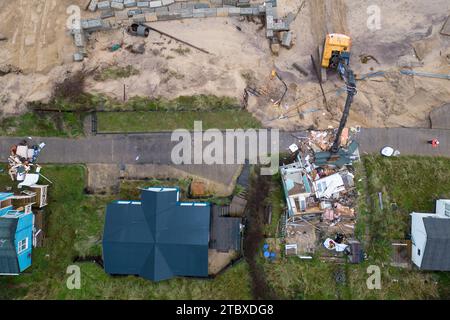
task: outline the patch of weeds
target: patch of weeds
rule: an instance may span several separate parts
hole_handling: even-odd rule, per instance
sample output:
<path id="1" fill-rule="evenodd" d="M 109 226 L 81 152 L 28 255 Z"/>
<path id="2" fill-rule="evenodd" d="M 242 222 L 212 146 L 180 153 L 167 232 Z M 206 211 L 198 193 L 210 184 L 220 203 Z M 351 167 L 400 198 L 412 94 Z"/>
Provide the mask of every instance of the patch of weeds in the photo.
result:
<path id="1" fill-rule="evenodd" d="M 130 77 L 134 75 L 139 75 L 140 71 L 136 69 L 131 65 L 124 66 L 126 67 L 116 66 L 108 67 L 101 70 L 94 75 L 94 80 L 99 81 L 116 80 L 114 79 L 126 78 Z"/>
<path id="2" fill-rule="evenodd" d="M 191 52 L 190 48 L 184 48 L 180 46 L 179 47 L 175 49 L 171 48 L 170 50 L 177 53 L 178 54 L 182 56 L 184 56 Z"/>

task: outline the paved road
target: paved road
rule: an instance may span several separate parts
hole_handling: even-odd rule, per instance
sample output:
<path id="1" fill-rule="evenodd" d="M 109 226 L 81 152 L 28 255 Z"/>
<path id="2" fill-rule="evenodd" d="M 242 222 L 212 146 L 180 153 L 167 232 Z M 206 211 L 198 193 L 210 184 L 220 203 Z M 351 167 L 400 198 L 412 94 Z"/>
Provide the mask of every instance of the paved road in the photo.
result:
<path id="1" fill-rule="evenodd" d="M 32 143 L 46 142 L 46 146 L 39 159 L 40 163 L 68 163 L 143 164 L 172 164 L 171 157 L 172 148 L 179 142 L 171 140 L 171 133 L 153 133 L 149 134 L 109 135 L 100 135 L 76 139 L 60 138 L 45 138 L 33 137 Z M 417 155 L 450 156 L 450 130 L 440 129 L 385 128 L 381 129 L 361 129 L 356 138 L 360 145 L 360 153 L 378 153 L 383 146 L 390 145 L 399 150 L 404 155 Z M 280 132 L 280 150 L 286 150 L 289 145 L 297 141 L 296 137 L 305 136 L 306 132 Z M 19 142 L 23 138 L 5 137 L 0 137 L 0 148 L 1 162 L 6 162 L 10 146 Z M 435 149 L 425 142 L 435 137 L 439 138 L 440 146 Z"/>

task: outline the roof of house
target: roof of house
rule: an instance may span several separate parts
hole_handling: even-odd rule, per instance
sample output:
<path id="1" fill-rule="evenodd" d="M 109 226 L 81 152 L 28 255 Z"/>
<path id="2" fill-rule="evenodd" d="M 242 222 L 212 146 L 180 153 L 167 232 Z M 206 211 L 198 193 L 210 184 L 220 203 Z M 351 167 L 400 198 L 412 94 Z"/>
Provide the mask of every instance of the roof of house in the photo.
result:
<path id="1" fill-rule="evenodd" d="M 1 201 L 5 200 L 11 197 L 12 195 L 13 197 L 13 193 L 0 192 L 0 201 Z"/>
<path id="2" fill-rule="evenodd" d="M 421 269 L 432 270 L 450 271 L 450 219 L 446 219 L 431 217 L 424 217 L 423 220 L 427 235 L 427 239 L 422 260 Z"/>
<path id="3" fill-rule="evenodd" d="M 0 274 L 20 274 L 19 267 L 14 241 L 15 234 L 17 227 L 18 219 L 14 219 L 0 218 Z"/>
<path id="4" fill-rule="evenodd" d="M 225 251 L 234 250 L 239 251 L 241 246 L 240 224 L 242 219 L 238 217 L 227 217 L 221 216 L 221 207 L 217 206 L 213 206 L 212 212 L 211 231 L 210 248 L 215 249 L 219 251 Z"/>
<path id="5" fill-rule="evenodd" d="M 177 276 L 197 276 L 202 277 L 208 275 L 208 250 L 210 219 L 210 208 L 209 204 L 178 203 L 178 190 L 173 188 L 162 188 L 158 191 L 154 188 L 141 190 L 141 202 L 129 201 L 119 201 L 109 204 L 107 208 L 103 239 L 103 254 L 105 271 L 110 274 L 126 274 L 139 275 L 149 280 L 158 281 Z"/>

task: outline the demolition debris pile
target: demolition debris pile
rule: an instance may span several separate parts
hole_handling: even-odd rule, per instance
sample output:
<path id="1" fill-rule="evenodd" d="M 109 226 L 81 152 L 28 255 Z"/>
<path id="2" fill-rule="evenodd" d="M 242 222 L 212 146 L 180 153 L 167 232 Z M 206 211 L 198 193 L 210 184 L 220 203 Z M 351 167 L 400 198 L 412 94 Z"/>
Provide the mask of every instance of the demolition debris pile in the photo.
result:
<path id="1" fill-rule="evenodd" d="M 30 186 L 35 185 L 38 181 L 40 176 L 42 176 L 41 172 L 41 166 L 37 163 L 37 159 L 45 145 L 43 142 L 35 145 L 29 146 L 29 145 L 26 139 L 15 145 L 13 145 L 10 150 L 10 155 L 8 158 L 8 173 L 13 181 L 19 181 L 19 187 L 26 186 Z M 34 168 L 34 174 L 32 171 Z"/>
<path id="2" fill-rule="evenodd" d="M 334 154 L 329 151 L 335 138 L 335 130 L 319 131 L 310 131 L 309 136 L 301 139 L 289 147 L 292 155 L 290 162 L 281 166 L 280 170 L 286 197 L 287 207 L 285 231 L 286 255 L 295 255 L 305 258 L 310 258 L 315 252 L 324 247 L 329 250 L 322 250 L 321 255 L 324 259 L 343 260 L 346 255 L 351 263 L 359 263 L 363 258 L 360 244 L 357 240 L 353 239 L 356 216 L 355 208 L 357 193 L 355 189 L 353 162 L 359 160 L 358 143 L 352 139 L 352 134 L 358 130 L 346 128 L 341 138 L 341 147 L 338 153 Z"/>

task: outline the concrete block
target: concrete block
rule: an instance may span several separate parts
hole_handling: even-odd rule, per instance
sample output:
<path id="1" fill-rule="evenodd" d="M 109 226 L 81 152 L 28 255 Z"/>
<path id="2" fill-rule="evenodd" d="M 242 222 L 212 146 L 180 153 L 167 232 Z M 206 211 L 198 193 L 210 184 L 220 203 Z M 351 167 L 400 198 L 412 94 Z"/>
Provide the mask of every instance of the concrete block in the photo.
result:
<path id="1" fill-rule="evenodd" d="M 91 1 L 88 7 L 88 10 L 94 12 L 97 10 L 98 0 L 91 0 Z"/>
<path id="2" fill-rule="evenodd" d="M 229 15 L 229 8 L 225 7 L 221 8 L 217 8 L 217 17 L 228 17 Z"/>
<path id="3" fill-rule="evenodd" d="M 84 45 L 84 38 L 82 33 L 81 32 L 77 32 L 72 36 L 74 36 L 74 40 L 75 46 L 79 47 L 83 47 Z"/>
<path id="4" fill-rule="evenodd" d="M 100 19 L 105 19 L 110 18 L 115 16 L 115 15 L 114 11 L 110 9 L 111 10 L 103 10 L 103 12 L 102 12 L 100 17 L 102 18 Z"/>
<path id="5" fill-rule="evenodd" d="M 232 6 L 236 6 L 237 2 L 237 0 L 223 0 L 223 5 Z"/>
<path id="6" fill-rule="evenodd" d="M 146 22 L 154 22 L 158 20 L 157 17 L 156 13 L 154 12 L 149 12 L 144 14 Z"/>
<path id="7" fill-rule="evenodd" d="M 84 59 L 84 55 L 80 53 L 76 52 L 78 53 L 74 53 L 73 58 L 74 61 L 77 62 L 82 62 Z"/>
<path id="8" fill-rule="evenodd" d="M 158 1 L 160 0 L 156 1 L 150 1 L 150 7 L 153 8 L 157 8 L 162 6 L 162 1 Z"/>
<path id="9" fill-rule="evenodd" d="M 240 8 L 234 7 L 230 7 L 228 8 L 229 16 L 239 16 L 240 14 Z"/>
<path id="10" fill-rule="evenodd" d="M 112 5 L 112 2 L 121 3 L 123 4 L 124 2 L 124 0 L 112 0 L 111 3 Z"/>
<path id="11" fill-rule="evenodd" d="M 217 15 L 217 9 L 215 8 L 205 8 L 205 17 L 216 17 Z"/>
<path id="12" fill-rule="evenodd" d="M 172 0 L 162 0 L 162 4 L 163 6 L 167 6 L 174 3 L 176 1 Z"/>
<path id="13" fill-rule="evenodd" d="M 273 38 L 274 34 L 273 30 L 271 30 L 267 29 L 266 32 L 266 37 L 269 38 Z"/>
<path id="14" fill-rule="evenodd" d="M 124 5 L 123 3 L 115 2 L 111 2 L 111 8 L 118 10 L 122 10 L 124 9 Z"/>
<path id="15" fill-rule="evenodd" d="M 138 3 L 134 0 L 124 0 L 124 7 L 126 8 L 135 7 L 137 4 Z"/>
<path id="16" fill-rule="evenodd" d="M 110 3 L 109 1 L 100 1 L 102 2 L 98 2 L 97 6 L 99 10 L 107 10 L 111 8 Z"/>
<path id="17" fill-rule="evenodd" d="M 131 17 L 136 16 L 134 15 L 142 14 L 142 10 L 140 9 L 132 9 L 134 10 L 129 10 L 128 12 L 128 16 Z"/>
<path id="18" fill-rule="evenodd" d="M 204 18 L 205 16 L 205 14 L 204 9 L 193 9 L 193 18 Z"/>
<path id="19" fill-rule="evenodd" d="M 240 8 L 240 14 L 243 15 L 252 15 L 253 13 L 253 9 L 251 8 Z"/>
<path id="20" fill-rule="evenodd" d="M 144 13 L 155 12 L 155 9 L 153 8 L 147 7 L 145 8 L 141 8 L 143 14 Z"/>
<path id="21" fill-rule="evenodd" d="M 282 46 L 289 48 L 291 48 L 292 44 L 292 32 L 290 31 L 283 33 L 282 42 Z"/>
<path id="22" fill-rule="evenodd" d="M 174 11 L 181 10 L 182 8 L 182 3 L 178 2 L 179 3 L 174 3 L 168 6 L 169 10 L 170 11 Z"/>
<path id="23" fill-rule="evenodd" d="M 210 0 L 210 3 L 216 6 L 222 6 L 223 4 L 223 0 Z"/>
<path id="24" fill-rule="evenodd" d="M 194 5 L 194 9 L 201 9 L 210 8 L 210 5 L 207 3 L 195 3 Z"/>
<path id="25" fill-rule="evenodd" d="M 128 18 L 128 13 L 125 11 L 116 11 L 115 14 L 116 20 L 120 20 L 119 21 L 123 20 L 127 20 Z"/>
<path id="26" fill-rule="evenodd" d="M 133 17 L 133 21 L 136 22 L 145 22 L 145 16 L 142 12 L 141 14 L 134 15 Z"/>
<path id="27" fill-rule="evenodd" d="M 149 6 L 149 1 L 138 1 L 137 3 L 137 7 L 140 8 L 150 7 Z"/>
<path id="28" fill-rule="evenodd" d="M 184 9 L 181 9 L 181 18 L 193 18 L 193 9 L 189 9 L 188 8 Z"/>
<path id="29" fill-rule="evenodd" d="M 164 12 L 162 13 L 166 12 L 167 14 L 168 10 L 169 12 L 168 7 L 157 7 L 159 8 L 155 8 L 155 12 Z"/>

